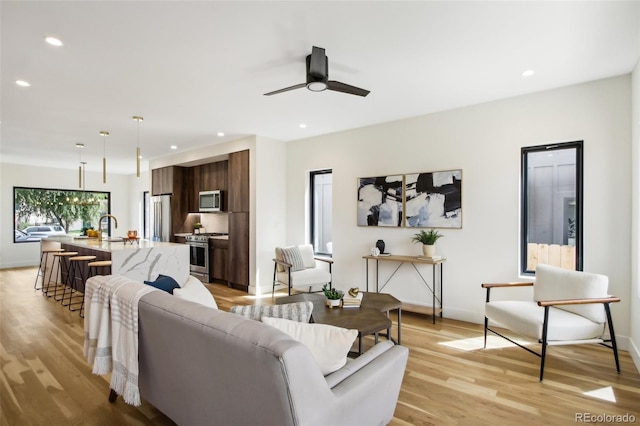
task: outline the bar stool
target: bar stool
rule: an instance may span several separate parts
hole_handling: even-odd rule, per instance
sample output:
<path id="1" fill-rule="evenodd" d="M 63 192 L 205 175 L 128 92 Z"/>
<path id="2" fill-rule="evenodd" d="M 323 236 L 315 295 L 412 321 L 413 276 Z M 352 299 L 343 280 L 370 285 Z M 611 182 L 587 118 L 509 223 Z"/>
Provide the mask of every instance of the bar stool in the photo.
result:
<path id="1" fill-rule="evenodd" d="M 86 262 L 88 263 L 96 259 L 96 255 L 84 255 L 80 256 L 69 257 L 70 269 L 67 278 L 67 285 L 64 290 L 61 304 L 64 306 L 68 306 L 70 311 L 75 311 L 82 308 L 84 299 L 84 288 L 85 284 L 84 269 L 88 267 L 82 263 Z M 79 275 L 82 286 L 82 291 L 79 290 L 77 275 Z M 65 303 L 67 288 L 69 291 L 68 303 Z M 71 300 L 78 297 L 82 299 L 82 301 L 74 302 Z M 73 308 L 73 306 L 80 304 L 80 308 Z M 78 293 L 82 293 L 79 297 Z"/>
<path id="2" fill-rule="evenodd" d="M 34 290 L 43 290 L 45 282 L 47 269 L 47 265 L 49 258 L 49 254 L 64 252 L 66 250 L 61 248 L 55 249 L 43 249 L 41 252 L 41 258 L 40 263 L 36 277 L 34 283 Z M 37 288 L 38 277 L 42 277 L 41 283 L 41 287 Z M 51 270 L 50 273 L 51 276 Z"/>
<path id="3" fill-rule="evenodd" d="M 70 262 L 67 261 L 71 257 L 77 256 L 78 252 L 66 252 L 53 253 L 52 271 L 50 274 L 49 279 L 46 290 L 43 289 L 43 293 L 47 295 L 47 297 L 53 297 L 55 301 L 59 301 L 63 300 L 58 298 L 58 291 L 62 285 L 63 290 L 65 286 L 64 282 L 57 282 L 56 281 L 53 294 L 49 294 L 51 291 L 51 285 L 52 273 L 55 268 L 55 263 L 57 259 L 58 265 L 58 275 L 61 281 L 62 281 L 63 263 L 64 262 L 65 267 L 67 274 L 69 274 L 70 266 Z"/>
<path id="4" fill-rule="evenodd" d="M 89 271 L 87 279 L 93 276 L 100 275 L 110 275 L 111 271 L 112 261 L 110 260 L 103 260 L 101 261 L 94 261 L 88 263 Z M 80 317 L 84 318 L 84 297 L 80 309 Z M 102 273 L 98 273 L 100 268 L 102 269 Z M 108 267 L 110 269 L 104 269 Z M 104 272 L 108 272 L 105 274 Z"/>

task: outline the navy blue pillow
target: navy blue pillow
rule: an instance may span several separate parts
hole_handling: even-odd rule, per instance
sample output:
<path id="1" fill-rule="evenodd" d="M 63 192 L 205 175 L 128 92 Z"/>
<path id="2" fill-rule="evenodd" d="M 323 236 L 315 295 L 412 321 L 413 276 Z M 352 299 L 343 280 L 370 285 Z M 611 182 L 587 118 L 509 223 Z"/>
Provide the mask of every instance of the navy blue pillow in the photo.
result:
<path id="1" fill-rule="evenodd" d="M 163 275 L 159 275 L 155 281 L 144 281 L 144 283 L 165 291 L 172 294 L 173 290 L 180 287 L 178 283 L 172 277 Z"/>

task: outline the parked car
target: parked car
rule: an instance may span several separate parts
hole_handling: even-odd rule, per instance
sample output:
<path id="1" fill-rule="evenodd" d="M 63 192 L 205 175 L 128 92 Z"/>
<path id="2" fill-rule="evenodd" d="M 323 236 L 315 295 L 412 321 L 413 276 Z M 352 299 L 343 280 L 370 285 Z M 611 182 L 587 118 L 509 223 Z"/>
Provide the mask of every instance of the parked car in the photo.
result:
<path id="1" fill-rule="evenodd" d="M 36 236 L 45 237 L 51 235 L 66 235 L 65 231 L 63 227 L 59 225 L 41 225 L 39 226 L 31 226 L 24 229 L 23 232 L 24 232 L 31 236 Z"/>
<path id="2" fill-rule="evenodd" d="M 16 229 L 15 231 L 14 229 L 14 241 L 17 242 L 35 241 L 39 241 L 41 238 L 41 236 L 32 236 L 22 231 Z"/>

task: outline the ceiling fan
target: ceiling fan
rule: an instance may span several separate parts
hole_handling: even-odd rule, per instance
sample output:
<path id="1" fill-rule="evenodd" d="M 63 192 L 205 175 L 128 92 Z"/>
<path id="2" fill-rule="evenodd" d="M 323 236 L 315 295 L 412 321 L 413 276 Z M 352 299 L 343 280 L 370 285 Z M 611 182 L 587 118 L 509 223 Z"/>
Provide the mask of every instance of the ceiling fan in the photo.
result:
<path id="1" fill-rule="evenodd" d="M 325 53 L 325 49 L 319 47 L 313 46 L 312 50 L 312 54 L 306 57 L 306 82 L 263 94 L 269 96 L 301 88 L 305 87 L 311 91 L 318 92 L 326 90 L 341 92 L 354 95 L 366 97 L 370 91 L 343 83 L 336 81 L 332 81 L 328 80 L 328 59 Z"/>

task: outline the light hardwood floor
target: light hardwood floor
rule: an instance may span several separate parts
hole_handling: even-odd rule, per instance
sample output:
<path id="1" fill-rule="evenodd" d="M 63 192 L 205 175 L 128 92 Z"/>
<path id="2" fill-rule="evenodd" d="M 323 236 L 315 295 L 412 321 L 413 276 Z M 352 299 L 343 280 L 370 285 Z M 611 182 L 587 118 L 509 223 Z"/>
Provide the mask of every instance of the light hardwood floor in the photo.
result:
<path id="1" fill-rule="evenodd" d="M 538 358 L 516 347 L 482 349 L 482 326 L 448 319 L 440 320 L 434 326 L 428 316 L 404 313 L 402 327 L 403 344 L 410 349 L 409 361 L 392 425 L 575 425 L 577 412 L 595 415 L 632 415 L 640 425 L 640 377 L 627 352 L 621 352 L 621 375 L 616 374 L 611 350 L 596 345 L 550 347 L 544 383 L 538 381 Z M 83 323 L 77 312 L 72 312 L 33 289 L 36 267 L 0 270 L 0 366 L 0 425 L 173 425 L 172 421 L 146 403 L 137 408 L 129 406 L 119 398 L 115 404 L 108 403 L 108 377 L 94 376 L 82 355 Z M 236 304 L 271 303 L 270 298 L 259 299 L 221 285 L 208 285 L 222 310 Z M 366 338 L 364 347 L 370 347 L 374 340 Z M 600 397 L 589 395 L 590 391 L 600 393 Z"/>

